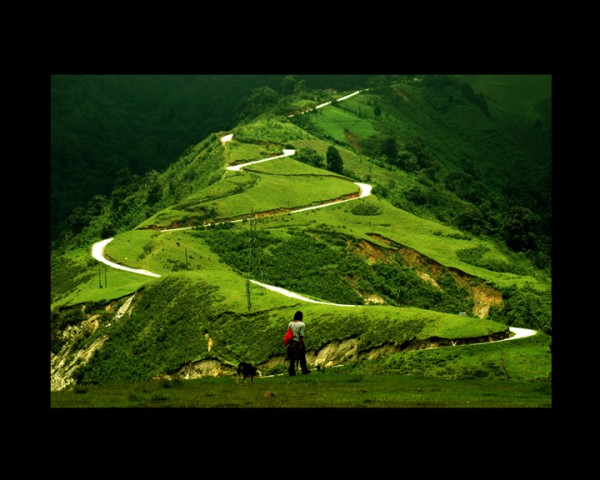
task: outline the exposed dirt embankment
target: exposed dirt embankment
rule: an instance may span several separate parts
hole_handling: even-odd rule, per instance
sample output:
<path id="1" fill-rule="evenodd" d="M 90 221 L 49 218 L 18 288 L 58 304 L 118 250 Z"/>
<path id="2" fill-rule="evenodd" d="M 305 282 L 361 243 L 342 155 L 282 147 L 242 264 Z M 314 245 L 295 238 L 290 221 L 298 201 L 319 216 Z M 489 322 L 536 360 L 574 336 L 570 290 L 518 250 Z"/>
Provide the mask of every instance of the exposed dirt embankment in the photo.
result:
<path id="1" fill-rule="evenodd" d="M 442 347 L 452 347 L 462 345 L 495 341 L 509 338 L 511 334 L 507 327 L 507 331 L 475 338 L 461 339 L 450 339 L 435 337 L 419 340 L 415 338 L 407 341 L 400 345 L 396 345 L 391 343 L 366 350 L 359 351 L 359 338 L 346 339 L 341 341 L 334 341 L 317 350 L 307 350 L 306 357 L 308 366 L 312 369 L 337 367 L 352 361 L 372 360 L 384 356 L 405 351 L 420 350 Z M 187 379 L 235 375 L 236 367 L 222 363 L 217 359 L 206 359 L 196 362 L 187 364 L 171 376 L 163 376 L 155 380 L 167 379 L 177 376 Z M 259 371 L 282 370 L 287 370 L 288 362 L 284 354 L 270 359 L 256 366 Z"/>
<path id="2" fill-rule="evenodd" d="M 75 376 L 78 369 L 87 364 L 96 352 L 101 349 L 110 336 L 107 334 L 103 334 L 96 338 L 85 348 L 80 348 L 81 339 L 93 336 L 101 326 L 101 315 L 95 314 L 76 324 L 67 326 L 60 334 L 62 343 L 62 347 L 58 353 L 51 353 L 50 359 L 51 375 L 51 391 L 58 391 L 76 383 Z M 113 316 L 105 326 L 110 327 L 111 323 L 120 320 L 123 316 L 131 314 L 133 301 L 136 295 L 134 294 L 124 299 L 116 300 L 108 303 L 105 308 L 106 313 Z M 82 313 L 85 313 L 86 305 L 81 305 Z"/>
<path id="3" fill-rule="evenodd" d="M 473 302 L 472 314 L 480 318 L 488 317 L 490 306 L 503 306 L 503 300 L 501 292 L 485 284 L 479 279 L 457 269 L 444 266 L 411 248 L 400 244 L 378 234 L 371 233 L 369 234 L 377 243 L 362 239 L 352 247 L 352 252 L 366 258 L 371 265 L 377 262 L 388 262 L 400 260 L 406 267 L 414 269 L 416 274 L 424 281 L 438 288 L 442 288 L 438 282 L 439 277 L 448 273 L 461 286 L 466 287 L 469 293 L 469 300 Z"/>
<path id="4" fill-rule="evenodd" d="M 96 351 L 102 347 L 108 336 L 103 336 L 97 339 L 85 349 L 77 349 L 76 346 L 79 339 L 83 336 L 90 335 L 99 328 L 99 319 L 100 315 L 94 315 L 78 324 L 67 327 L 62 333 L 63 338 L 65 342 L 58 354 L 51 354 L 50 364 L 51 370 L 51 391 L 61 390 L 70 385 L 75 383 L 74 374 L 79 367 L 86 364 Z"/>
<path id="5" fill-rule="evenodd" d="M 105 306 L 105 314 L 86 314 L 84 306 L 79 307 L 84 319 L 76 324 L 70 325 L 60 332 L 62 346 L 59 352 L 51 355 L 51 390 L 56 391 L 74 385 L 77 377 L 77 370 L 88 363 L 91 358 L 103 347 L 114 327 L 121 322 L 127 322 L 143 293 L 139 293 L 111 302 Z M 356 361 L 371 360 L 383 356 L 406 351 L 493 341 L 511 337 L 507 328 L 506 331 L 476 338 L 462 339 L 453 339 L 434 337 L 423 339 L 410 338 L 401 344 L 390 343 L 370 348 L 361 347 L 360 336 L 330 342 L 317 349 L 308 349 L 306 357 L 310 369 L 335 367 Z M 156 376 L 152 380 L 166 380 L 176 377 L 187 379 L 222 376 L 234 376 L 237 366 L 221 360 L 217 354 L 211 353 L 212 341 L 208 340 L 210 358 L 185 364 L 175 372 L 164 373 Z M 257 365 L 260 372 L 285 372 L 288 365 L 283 348 L 281 354 L 273 356 L 266 361 Z"/>

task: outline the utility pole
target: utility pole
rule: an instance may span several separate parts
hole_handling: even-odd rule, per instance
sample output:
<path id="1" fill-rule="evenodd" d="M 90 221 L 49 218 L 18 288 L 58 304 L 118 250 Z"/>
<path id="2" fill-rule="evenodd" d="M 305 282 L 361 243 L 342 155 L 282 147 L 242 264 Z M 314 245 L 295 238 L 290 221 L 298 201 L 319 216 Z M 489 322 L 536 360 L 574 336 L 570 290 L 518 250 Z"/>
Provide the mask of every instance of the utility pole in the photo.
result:
<path id="1" fill-rule="evenodd" d="M 249 244 L 250 244 L 248 256 L 247 278 L 246 281 L 246 291 L 248 310 L 252 309 L 251 308 L 251 299 L 250 278 L 252 270 L 253 250 L 257 239 L 256 220 L 253 218 L 250 219 L 251 224 L 249 231 Z M 253 210 L 251 214 L 253 217 Z"/>
<path id="2" fill-rule="evenodd" d="M 264 284 L 264 279 L 262 263 L 262 248 L 259 248 L 257 257 L 258 267 L 258 277 L 260 282 Z M 260 293 L 261 295 L 265 295 L 265 289 L 261 287 Z"/>
<path id="3" fill-rule="evenodd" d="M 264 283 L 264 275 L 262 263 L 262 248 L 259 248 L 258 253 L 258 271 L 259 279 L 261 283 Z M 265 295 L 266 292 L 264 288 L 261 288 L 260 293 L 261 291 L 261 295 Z M 256 234 L 256 238 L 258 239 L 258 231 L 257 229 L 255 230 Z M 259 220 L 262 222 L 265 221 L 264 218 Z M 258 219 L 256 222 L 258 223 Z"/>
<path id="4" fill-rule="evenodd" d="M 246 291 L 247 301 L 248 311 L 252 310 L 251 309 L 251 304 L 250 285 L 250 281 L 249 277 L 247 277 L 246 282 Z"/>

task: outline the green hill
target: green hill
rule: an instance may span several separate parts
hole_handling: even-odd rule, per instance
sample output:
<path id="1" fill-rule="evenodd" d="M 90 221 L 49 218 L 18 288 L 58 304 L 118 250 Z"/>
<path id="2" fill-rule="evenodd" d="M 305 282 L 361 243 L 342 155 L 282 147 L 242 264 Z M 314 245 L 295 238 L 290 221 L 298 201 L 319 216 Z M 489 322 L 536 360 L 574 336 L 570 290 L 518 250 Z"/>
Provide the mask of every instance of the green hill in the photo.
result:
<path id="1" fill-rule="evenodd" d="M 518 341 L 502 342 L 502 357 L 515 363 L 514 378 L 537 381 L 551 378 L 551 361 L 541 353 L 551 341 L 550 164 L 549 111 L 543 108 L 551 95 L 520 77 L 504 79 L 501 90 L 490 89 L 496 83 L 473 77 L 395 77 L 384 81 L 374 77 L 357 95 L 301 114 L 297 107 L 310 108 L 353 92 L 326 93 L 299 89 L 256 112 L 230 131 L 215 132 L 188 150 L 162 173 L 151 172 L 91 204 L 87 212 L 79 212 L 82 227 L 54 246 L 51 261 L 51 374 L 53 391 L 69 385 L 143 381 L 166 375 L 190 378 L 231 374 L 239 361 L 255 363 L 265 375 L 285 372 L 282 335 L 295 310 L 302 309 L 308 324 L 307 359 L 312 367 L 326 368 L 342 364 L 382 372 L 394 370 L 448 378 L 469 378 L 475 367 L 465 367 L 465 356 L 457 356 L 442 369 L 435 367 L 435 357 L 424 355 L 422 365 L 406 364 L 407 352 L 425 352 L 424 348 L 486 341 L 510 337 L 509 327 L 535 328 L 537 340 L 524 349 Z M 493 378 L 506 376 L 492 347 L 479 356 L 478 376 Z M 105 266 L 90 256 L 93 243 L 109 238 L 104 257 L 120 265 L 160 275 L 152 277 Z M 260 284 L 286 289 L 322 304 L 287 297 Z M 227 168 L 271 157 L 281 157 L 232 170 Z M 366 184 L 372 186 L 371 194 L 360 199 Z M 245 111 L 254 112 L 250 99 Z"/>

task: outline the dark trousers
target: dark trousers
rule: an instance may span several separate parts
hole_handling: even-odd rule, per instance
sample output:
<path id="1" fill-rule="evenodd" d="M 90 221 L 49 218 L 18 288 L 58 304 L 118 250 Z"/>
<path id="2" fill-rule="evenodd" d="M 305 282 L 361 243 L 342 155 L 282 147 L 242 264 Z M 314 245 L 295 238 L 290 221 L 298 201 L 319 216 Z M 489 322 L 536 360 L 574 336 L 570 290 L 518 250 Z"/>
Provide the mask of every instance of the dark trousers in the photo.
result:
<path id="1" fill-rule="evenodd" d="M 302 373 L 308 373 L 309 371 L 307 367 L 305 355 L 305 347 L 303 343 L 292 341 L 287 350 L 289 361 L 289 367 L 288 372 L 290 376 L 296 375 L 295 366 L 298 361 Z"/>

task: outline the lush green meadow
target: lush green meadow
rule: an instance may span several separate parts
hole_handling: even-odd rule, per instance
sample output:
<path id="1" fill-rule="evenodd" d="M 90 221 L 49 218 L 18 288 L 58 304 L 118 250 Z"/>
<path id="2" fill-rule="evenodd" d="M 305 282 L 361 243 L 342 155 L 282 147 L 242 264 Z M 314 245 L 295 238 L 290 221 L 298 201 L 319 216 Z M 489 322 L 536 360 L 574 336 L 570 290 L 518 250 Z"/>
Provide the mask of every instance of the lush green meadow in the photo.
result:
<path id="1" fill-rule="evenodd" d="M 207 408 L 215 409 L 260 408 L 274 409 L 287 408 L 307 409 L 432 408 L 440 409 L 455 408 L 552 408 L 552 383 L 477 379 L 451 380 L 390 373 L 378 374 L 345 373 L 329 371 L 313 371 L 310 375 L 291 377 L 283 374 L 265 378 L 256 378 L 252 384 L 248 378 L 245 384 L 240 379 L 238 384 L 234 376 L 188 380 L 164 380 L 153 382 L 127 383 L 110 386 L 78 386 L 72 389 L 50 393 L 50 407 L 55 408 Z"/>
<path id="2" fill-rule="evenodd" d="M 234 139 L 244 143 L 255 143 L 278 144 L 282 147 L 295 140 L 306 139 L 310 139 L 311 135 L 302 129 L 291 123 L 276 116 L 269 114 L 265 114 L 250 123 L 233 129 Z"/>
<path id="3" fill-rule="evenodd" d="M 358 187 L 349 181 L 329 176 L 286 176 L 264 175 L 256 179 L 256 185 L 250 190 L 246 191 L 244 195 L 235 195 L 222 200 L 217 207 L 223 219 L 255 212 L 267 212 L 282 209 L 293 209 L 331 201 L 342 196 L 358 193 Z"/>
<path id="4" fill-rule="evenodd" d="M 447 267 L 457 268 L 466 273 L 501 286 L 528 285 L 541 290 L 548 289 L 547 284 L 518 270 L 517 264 L 510 272 L 513 259 L 491 242 L 475 238 L 435 221 L 424 219 L 392 206 L 373 195 L 360 200 L 360 204 L 371 206 L 376 215 L 357 215 L 355 209 L 359 202 L 353 201 L 311 211 L 269 217 L 258 223 L 258 232 L 271 233 L 273 241 L 281 234 L 289 235 L 292 230 L 299 228 L 315 228 L 326 225 L 328 230 L 357 240 L 365 239 L 386 249 L 390 241 L 411 248 Z M 179 271 L 218 271 L 232 272 L 231 268 L 203 238 L 189 230 L 166 232 L 155 230 L 132 230 L 118 235 L 106 246 L 105 253 L 112 260 L 128 267 L 144 269 L 162 275 Z M 234 195 L 219 203 L 221 211 L 232 213 L 268 210 L 277 205 L 287 204 L 289 208 L 303 206 L 338 195 L 353 193 L 359 190 L 354 183 L 332 176 L 293 176 L 294 172 L 312 171 L 313 167 L 285 158 L 262 164 L 268 170 L 267 164 L 281 161 L 286 163 L 288 176 L 260 175 L 260 181 L 242 195 Z M 118 298 L 135 290 L 153 279 L 99 265 L 89 256 L 89 250 L 82 249 L 78 255 L 72 253 L 75 262 L 80 264 L 89 277 L 65 301 Z M 232 225 L 232 231 L 247 236 L 253 227 L 249 222 Z M 462 252 L 479 251 L 479 260 L 475 262 L 471 254 L 468 262 L 462 260 Z M 291 185 L 304 185 L 297 196 L 289 195 Z M 497 271 L 489 265 L 501 265 L 505 271 Z M 241 173 L 231 178 L 247 178 L 250 174 Z M 386 240 L 387 244 L 372 236 L 374 232 Z M 176 210 L 172 209 L 173 219 L 180 220 Z M 215 281 L 219 284 L 219 276 L 215 274 Z M 154 223 L 152 219 L 143 224 Z"/>
<path id="5" fill-rule="evenodd" d="M 232 165 L 254 161 L 258 159 L 266 158 L 276 156 L 281 154 L 283 149 L 278 145 L 269 145 L 238 142 L 236 138 L 234 138 L 223 146 L 226 152 L 225 156 L 228 163 Z"/>
<path id="6" fill-rule="evenodd" d="M 326 225 L 340 232 L 359 238 L 365 238 L 378 243 L 370 234 L 374 232 L 390 240 L 414 249 L 445 266 L 454 267 L 474 276 L 494 282 L 501 286 L 514 284 L 523 285 L 527 283 L 544 290 L 548 287 L 532 276 L 502 271 L 498 272 L 465 262 L 460 259 L 459 252 L 485 246 L 486 255 L 488 259 L 492 257 L 509 269 L 513 260 L 507 257 L 495 244 L 482 239 L 478 239 L 437 222 L 418 217 L 408 212 L 394 208 L 387 202 L 376 197 L 369 197 L 360 201 L 375 206 L 380 214 L 373 216 L 354 215 L 352 202 L 287 216 L 286 221 L 288 226 Z"/>
<path id="7" fill-rule="evenodd" d="M 348 135 L 354 135 L 362 138 L 366 138 L 377 133 L 374 129 L 372 122 L 367 119 L 363 119 L 341 108 L 332 107 L 321 109 L 314 113 L 309 114 L 308 117 L 314 126 L 326 136 L 342 144 L 348 143 Z"/>
<path id="8" fill-rule="evenodd" d="M 58 262 L 54 262 L 52 270 L 53 281 L 58 285 L 62 285 L 63 289 L 55 289 L 51 308 L 81 304 L 88 302 L 105 302 L 126 296 L 138 290 L 146 284 L 155 280 L 154 278 L 124 271 L 105 266 L 91 257 L 91 248 L 73 250 L 63 256 Z M 115 258 L 126 260 L 127 254 Z M 138 255 L 140 251 L 134 248 L 134 255 Z M 137 262 L 128 262 L 134 265 Z M 137 266 L 133 268 L 141 268 Z"/>

